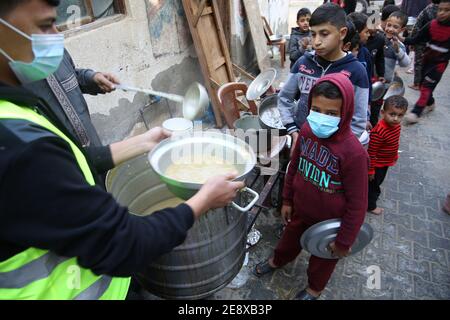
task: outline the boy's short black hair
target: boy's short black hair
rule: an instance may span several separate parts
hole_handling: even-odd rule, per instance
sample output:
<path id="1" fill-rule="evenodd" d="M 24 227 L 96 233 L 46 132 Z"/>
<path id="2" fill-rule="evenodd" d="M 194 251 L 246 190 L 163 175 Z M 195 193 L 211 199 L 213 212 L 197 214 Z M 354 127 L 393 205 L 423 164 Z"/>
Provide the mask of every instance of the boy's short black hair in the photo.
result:
<path id="1" fill-rule="evenodd" d="M 297 19 L 298 21 L 301 17 L 305 16 L 309 16 L 307 15 L 311 16 L 311 11 L 307 8 L 303 8 L 299 10 L 297 14 Z"/>
<path id="2" fill-rule="evenodd" d="M 384 8 L 389 5 L 395 5 L 395 0 L 385 0 L 383 3 L 382 9 L 383 8 Z"/>
<path id="3" fill-rule="evenodd" d="M 347 18 L 346 24 L 347 30 L 348 28 L 347 33 L 343 41 L 343 43 L 344 45 L 352 41 L 352 40 L 358 32 L 357 33 L 356 28 L 354 24 L 351 20 L 352 19 Z"/>
<path id="4" fill-rule="evenodd" d="M 398 6 L 394 5 L 387 5 L 386 7 L 382 9 L 382 14 L 381 19 L 382 21 L 386 21 L 392 13 L 397 11 L 401 11 L 401 10 Z"/>
<path id="5" fill-rule="evenodd" d="M 354 12 L 347 16 L 353 23 L 358 33 L 362 32 L 367 26 L 367 24 L 368 16 L 362 13 Z"/>
<path id="6" fill-rule="evenodd" d="M 401 28 L 406 27 L 408 21 L 408 17 L 407 14 L 402 11 L 394 11 L 389 17 L 389 18 L 393 17 L 399 19 L 401 23 Z"/>
<path id="7" fill-rule="evenodd" d="M 395 108 L 403 110 L 406 112 L 408 108 L 408 100 L 406 99 L 402 96 L 398 95 L 393 95 L 395 96 L 391 96 L 385 100 L 383 108 L 384 111 L 388 111 L 391 108 Z"/>
<path id="8" fill-rule="evenodd" d="M 0 17 L 4 17 L 19 5 L 25 2 L 30 1 L 28 0 L 1 0 L 0 3 Z M 60 4 L 60 0 L 45 0 L 49 5 L 57 7 Z"/>
<path id="9" fill-rule="evenodd" d="M 324 96 L 325 98 L 334 100 L 337 99 L 342 99 L 343 97 L 341 92 L 337 86 L 331 82 L 329 81 L 324 81 L 318 84 L 319 85 L 314 86 L 310 93 L 312 98 L 313 97 Z"/>
<path id="10" fill-rule="evenodd" d="M 355 32 L 355 33 L 351 39 L 350 40 L 350 45 L 349 50 L 351 51 L 356 48 L 360 46 L 360 43 L 361 41 L 359 33 Z"/>
<path id="11" fill-rule="evenodd" d="M 341 7 L 336 4 L 332 3 L 325 3 L 317 8 L 312 14 L 310 21 L 310 26 L 316 26 L 322 24 L 329 23 L 337 28 L 338 30 L 346 26 L 346 16 L 345 12 Z"/>
<path id="12" fill-rule="evenodd" d="M 432 0 L 431 2 L 434 4 L 439 4 L 440 2 L 440 0 Z"/>

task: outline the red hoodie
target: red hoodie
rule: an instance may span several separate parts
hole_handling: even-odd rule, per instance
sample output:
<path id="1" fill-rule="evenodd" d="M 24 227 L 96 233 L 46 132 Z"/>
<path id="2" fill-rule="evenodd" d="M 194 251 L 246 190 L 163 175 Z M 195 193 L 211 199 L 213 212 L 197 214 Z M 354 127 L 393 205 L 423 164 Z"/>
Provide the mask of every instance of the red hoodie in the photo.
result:
<path id="1" fill-rule="evenodd" d="M 342 222 L 335 244 L 344 250 L 350 248 L 356 238 L 364 219 L 367 207 L 368 187 L 368 167 L 369 161 L 367 153 L 353 133 L 350 126 L 354 110 L 354 90 L 352 84 L 346 75 L 342 73 L 325 75 L 315 85 L 328 80 L 339 88 L 343 96 L 343 104 L 339 129 L 334 135 L 326 139 L 317 138 L 313 133 L 307 121 L 301 128 L 288 171 L 283 192 L 284 205 L 293 205 L 294 213 L 298 215 L 308 224 L 314 224 L 328 219 L 341 218 Z M 311 108 L 312 94 L 309 98 L 309 108 Z"/>

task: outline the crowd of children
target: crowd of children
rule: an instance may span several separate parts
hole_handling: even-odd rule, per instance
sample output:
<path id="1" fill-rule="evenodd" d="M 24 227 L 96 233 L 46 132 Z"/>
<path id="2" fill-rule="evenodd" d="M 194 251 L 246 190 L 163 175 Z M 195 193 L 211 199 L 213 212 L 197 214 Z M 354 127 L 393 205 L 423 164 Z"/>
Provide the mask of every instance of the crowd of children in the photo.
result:
<path id="1" fill-rule="evenodd" d="M 299 27 L 293 29 L 290 47 L 291 71 L 285 84 L 278 95 L 278 107 L 284 124 L 293 139 L 290 161 L 283 191 L 283 203 L 281 214 L 286 227 L 271 257 L 255 266 L 254 272 L 258 277 L 271 272 L 294 260 L 302 249 L 299 240 L 308 227 L 327 219 L 340 218 L 341 224 L 336 240 L 328 247 L 336 259 L 327 259 L 311 256 L 308 268 L 308 286 L 298 292 L 294 298 L 304 300 L 316 300 L 325 287 L 339 259 L 348 255 L 367 213 L 383 214 L 383 209 L 377 206 L 380 188 L 389 168 L 397 162 L 402 121 L 409 124 L 416 123 L 424 111 L 433 109 L 435 104 L 433 93 L 447 66 L 450 58 L 450 0 L 433 0 L 434 6 L 427 9 L 427 23 L 421 20 L 421 28 L 413 33 L 412 37 L 402 37 L 409 17 L 390 1 L 386 1 L 382 13 L 380 26 L 375 25 L 364 13 L 352 13 L 347 16 L 341 6 L 327 2 L 312 13 L 306 9 L 300 10 L 297 17 Z M 423 45 L 423 60 L 418 63 L 422 66 L 420 79 L 414 81 L 422 93 L 411 112 L 407 113 L 408 101 L 401 96 L 395 95 L 384 100 L 372 101 L 370 90 L 373 81 L 382 81 L 388 87 L 396 75 L 395 66 L 407 67 L 411 62 L 406 45 L 417 45 Z"/>

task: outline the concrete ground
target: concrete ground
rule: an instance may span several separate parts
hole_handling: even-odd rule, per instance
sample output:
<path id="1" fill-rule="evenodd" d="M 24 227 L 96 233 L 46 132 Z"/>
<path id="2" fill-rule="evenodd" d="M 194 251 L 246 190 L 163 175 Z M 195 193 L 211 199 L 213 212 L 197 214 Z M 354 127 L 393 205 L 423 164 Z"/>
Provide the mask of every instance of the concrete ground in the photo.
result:
<path id="1" fill-rule="evenodd" d="M 441 210 L 446 194 L 450 192 L 450 90 L 450 70 L 448 69 L 435 92 L 437 108 L 434 112 L 428 115 L 417 125 L 403 127 L 401 140 L 400 157 L 397 165 L 391 169 L 382 187 L 382 193 L 379 204 L 386 209 L 382 216 L 367 215 L 366 220 L 375 230 L 374 240 L 361 253 L 340 261 L 321 299 L 332 300 L 367 299 L 450 299 L 450 216 Z M 303 251 L 295 261 L 269 275 L 259 278 L 252 275 L 251 271 L 255 264 L 270 256 L 278 240 L 276 234 L 281 220 L 273 210 L 261 214 L 256 223 L 256 227 L 262 234 L 260 242 L 249 250 L 248 264 L 244 266 L 238 278 L 230 285 L 215 294 L 211 299 L 291 299 L 297 291 L 304 288 L 307 284 L 306 272 L 309 254 Z M 406 97 L 412 107 L 418 97 L 418 92 L 407 88 Z M 379 270 L 380 280 L 379 287 L 369 278 L 375 270 Z M 398 72 L 407 85 L 412 82 L 412 76 L 405 73 L 405 69 Z M 284 79 L 289 69 L 280 70 L 278 83 Z M 279 66 L 279 61 L 274 61 L 274 66 Z"/>

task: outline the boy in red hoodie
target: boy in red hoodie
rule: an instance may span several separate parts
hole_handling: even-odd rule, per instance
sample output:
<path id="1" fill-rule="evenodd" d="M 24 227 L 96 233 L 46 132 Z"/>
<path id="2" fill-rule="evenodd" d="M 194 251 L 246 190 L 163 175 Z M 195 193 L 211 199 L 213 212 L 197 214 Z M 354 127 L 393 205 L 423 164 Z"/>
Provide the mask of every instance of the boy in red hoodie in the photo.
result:
<path id="1" fill-rule="evenodd" d="M 354 109 L 354 90 L 351 82 L 344 73 L 336 73 L 321 77 L 311 91 L 309 102 L 310 113 L 300 132 L 288 170 L 283 192 L 282 218 L 287 224 L 282 236 L 274 251 L 273 257 L 257 265 L 254 270 L 255 275 L 260 276 L 281 267 L 294 260 L 301 251 L 300 240 L 303 233 L 311 226 L 322 221 L 335 218 L 342 218 L 341 226 L 335 242 L 330 243 L 330 248 L 337 259 L 325 259 L 313 256 L 310 257 L 308 269 L 308 287 L 297 294 L 295 299 L 314 300 L 318 298 L 325 287 L 339 259 L 347 255 L 362 225 L 367 207 L 368 179 L 368 155 L 351 130 L 350 126 Z"/>

